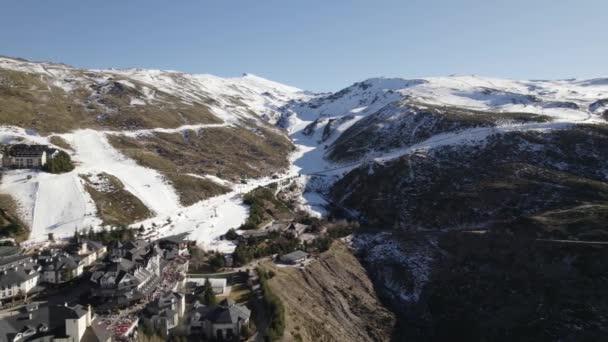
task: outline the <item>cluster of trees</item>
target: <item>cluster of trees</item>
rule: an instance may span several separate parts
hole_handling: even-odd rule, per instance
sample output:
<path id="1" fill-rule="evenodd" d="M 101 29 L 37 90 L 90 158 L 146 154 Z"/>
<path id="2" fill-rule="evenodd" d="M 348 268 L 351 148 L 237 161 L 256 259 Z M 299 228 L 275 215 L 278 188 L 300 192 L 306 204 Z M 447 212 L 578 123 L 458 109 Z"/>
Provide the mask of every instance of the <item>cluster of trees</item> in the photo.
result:
<path id="1" fill-rule="evenodd" d="M 221 253 L 217 252 L 212 252 L 208 253 L 204 251 L 196 245 L 190 245 L 189 248 L 189 253 L 191 257 L 190 264 L 190 268 L 191 272 L 216 272 L 225 266 L 225 261 L 224 257 Z"/>
<path id="2" fill-rule="evenodd" d="M 267 333 L 270 341 L 279 341 L 283 335 L 285 327 L 285 309 L 279 297 L 274 293 L 272 291 L 268 283 L 268 280 L 275 276 L 273 271 L 266 271 L 258 266 L 257 271 L 259 276 L 261 288 L 263 295 L 263 304 L 268 315 L 269 323 Z"/>
<path id="3" fill-rule="evenodd" d="M 53 158 L 47 161 L 45 165 L 41 168 L 47 172 L 56 174 L 68 172 L 72 171 L 74 168 L 74 166 L 69 155 L 63 151 L 59 151 L 57 155 Z"/>
<path id="4" fill-rule="evenodd" d="M 74 236 L 75 239 L 80 236 L 91 240 L 98 241 L 102 242 L 104 245 L 114 241 L 122 241 L 133 240 L 135 237 L 135 231 L 123 225 L 114 227 L 113 229 L 105 229 L 95 232 L 91 227 L 85 232 L 79 232 L 75 231 Z"/>
<path id="5" fill-rule="evenodd" d="M 322 236 L 320 236 L 313 241 L 313 248 L 320 252 L 327 251 L 330 247 L 333 241 L 340 238 L 345 237 L 351 234 L 355 228 L 345 221 L 339 221 L 339 223 L 331 226 L 327 228 L 326 233 Z"/>
<path id="6" fill-rule="evenodd" d="M 233 259 L 235 264 L 241 266 L 247 264 L 252 260 L 275 254 L 284 254 L 292 252 L 297 249 L 299 245 L 299 241 L 295 238 L 289 235 L 284 235 L 284 236 L 277 232 L 272 232 L 268 240 L 254 239 L 256 238 L 251 237 L 246 241 L 238 244 L 233 254 Z"/>
<path id="7" fill-rule="evenodd" d="M 273 183 L 267 187 L 259 187 L 244 195 L 243 200 L 245 204 L 250 206 L 250 212 L 247 221 L 239 228 L 243 230 L 255 229 L 266 220 L 266 203 L 272 204 L 276 209 L 289 211 L 286 205 L 275 197 L 274 190 L 277 186 L 276 183 Z"/>
<path id="8" fill-rule="evenodd" d="M 230 228 L 227 233 L 224 235 L 225 239 L 230 240 L 235 240 L 237 239 L 239 235 L 237 234 L 235 229 L 234 228 Z"/>
<path id="9" fill-rule="evenodd" d="M 208 261 L 209 266 L 213 272 L 219 271 L 221 269 L 225 267 L 225 261 L 224 257 L 221 253 L 217 252 L 216 252 L 214 253 L 213 253 L 209 256 Z"/>

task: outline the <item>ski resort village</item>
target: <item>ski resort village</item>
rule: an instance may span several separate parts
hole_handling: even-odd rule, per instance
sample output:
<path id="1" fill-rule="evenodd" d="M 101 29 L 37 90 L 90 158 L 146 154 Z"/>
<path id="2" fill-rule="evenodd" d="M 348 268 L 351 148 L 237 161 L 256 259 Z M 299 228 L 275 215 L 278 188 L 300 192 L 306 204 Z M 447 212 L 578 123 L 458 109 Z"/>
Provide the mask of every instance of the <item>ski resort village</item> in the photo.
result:
<path id="1" fill-rule="evenodd" d="M 589 306 L 572 306 L 569 300 L 549 309 L 536 301 L 548 282 L 564 287 L 551 295 L 554 304 L 575 291 L 569 284 L 580 282 L 605 290 L 602 274 L 606 241 L 605 214 L 608 132 L 608 82 L 604 80 L 519 81 L 469 76 L 434 77 L 422 79 L 371 78 L 334 93 L 313 93 L 248 74 L 232 78 L 143 69 L 86 70 L 61 64 L 0 57 L 0 341 L 300 341 L 390 341 L 391 337 L 442 332 L 435 340 L 450 340 L 448 331 L 464 334 L 479 328 L 497 334 L 492 325 L 458 327 L 497 315 L 515 326 L 532 320 L 557 337 L 570 326 L 593 328 L 606 321 L 596 317 L 598 297 L 591 292 L 576 292 Z M 468 304 L 498 294 L 506 298 L 502 305 Z M 544 317 L 563 312 L 556 320 L 564 323 L 544 326 Z M 571 277 L 567 283 L 551 278 L 565 274 Z M 518 293 L 510 290 L 522 284 L 532 284 Z M 561 216 L 568 217 L 568 226 L 558 222 Z M 510 311 L 528 315 L 515 319 Z"/>
<path id="2" fill-rule="evenodd" d="M 107 211 L 99 198 L 110 194 L 125 195 L 124 185 L 108 174 L 88 172 L 76 151 L 50 141 L 44 144 L 19 138 L 24 131 L 4 135 L 16 140 L 2 146 L 2 184 L 4 191 L 16 187 L 24 202 L 35 201 L 31 213 L 13 216 L 8 210 L 1 212 L 7 228 L 0 243 L 0 341 L 132 341 L 141 340 L 212 341 L 264 340 L 277 334 L 284 319 L 282 305 L 266 283 L 278 268 L 304 268 L 335 239 L 349 234 L 348 224 L 340 222 L 325 222 L 294 206 L 299 176 L 291 173 L 254 180 L 244 179 L 232 185 L 238 189 L 180 210 L 175 216 L 141 218 L 139 222 L 129 225 L 93 214 Z M 70 186 L 81 192 L 78 196 L 88 196 L 80 213 L 76 207 L 60 208 L 65 196 L 70 196 Z M 135 206 L 142 204 L 126 201 L 108 205 Z M 51 211 L 64 210 L 65 218 L 59 219 Z M 48 196 L 48 204 L 41 205 L 40 196 Z M 220 210 L 228 210 L 227 217 L 220 216 Z M 102 158 L 107 150 L 92 158 Z M 141 176 L 134 172 L 134 180 Z"/>
<path id="3" fill-rule="evenodd" d="M 281 270 L 305 268 L 335 240 L 350 235 L 351 225 L 345 221 L 325 222 L 312 210 L 299 209 L 301 178 L 293 169 L 254 179 L 245 176 L 226 181 L 216 176 L 194 177 L 218 188 L 217 194 L 186 206 L 164 175 L 136 164 L 107 142 L 117 133 L 100 134 L 89 130 L 46 138 L 12 127 L 3 127 L 0 136 L 2 144 L 1 191 L 13 195 L 16 201 L 1 212 L 3 227 L 0 243 L 0 341 L 248 341 L 276 340 L 285 324 L 285 308 L 267 283 Z"/>

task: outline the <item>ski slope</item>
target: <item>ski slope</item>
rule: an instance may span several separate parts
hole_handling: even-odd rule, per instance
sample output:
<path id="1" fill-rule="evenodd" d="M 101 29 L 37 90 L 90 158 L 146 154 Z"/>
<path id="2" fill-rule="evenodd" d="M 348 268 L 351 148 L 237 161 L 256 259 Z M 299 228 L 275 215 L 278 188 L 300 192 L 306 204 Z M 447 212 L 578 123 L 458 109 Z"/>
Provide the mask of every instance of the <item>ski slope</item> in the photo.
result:
<path id="1" fill-rule="evenodd" d="M 107 140 L 105 133 L 92 130 L 80 130 L 73 133 L 61 135 L 75 150 L 74 159 L 80 164 L 75 171 L 82 174 L 104 172 L 116 176 L 124 185 L 126 189 L 141 200 L 150 209 L 158 215 L 170 213 L 180 208 L 178 195 L 162 176 L 159 172 L 140 166 L 134 161 L 126 157 L 112 147 Z"/>
<path id="2" fill-rule="evenodd" d="M 242 194 L 258 186 L 277 181 L 273 179 L 248 180 L 248 184 L 234 184 L 210 175 L 195 175 L 231 187 L 231 192 L 185 207 L 181 206 L 176 192 L 159 172 L 141 166 L 112 147 L 107 140 L 107 135 L 143 136 L 159 132 L 172 133 L 190 129 L 200 129 L 241 125 L 244 121 L 277 123 L 287 130 L 297 149 L 290 157 L 291 167 L 281 178 L 305 175 L 296 179 L 305 190 L 300 199 L 302 208 L 316 215 L 324 215 L 324 191 L 346 172 L 371 160 L 381 164 L 407 154 L 449 145 L 482 143 L 488 136 L 515 131 L 565 129 L 574 124 L 606 122 L 602 114 L 608 109 L 608 79 L 540 81 L 521 81 L 472 76 L 433 77 L 409 80 L 397 78 L 371 78 L 331 94 L 314 94 L 249 74 L 232 78 L 222 78 L 211 75 L 192 75 L 176 71 L 135 69 L 85 70 L 52 63 L 37 63 L 0 57 L 0 68 L 37 74 L 50 85 L 63 89 L 67 96 L 77 87 L 106 85 L 112 78 L 126 87 L 137 88 L 137 96 L 130 99 L 131 106 L 162 104 L 161 92 L 176 97 L 186 104 L 205 103 L 211 112 L 223 121 L 219 124 L 203 125 L 187 125 L 175 128 L 158 128 L 124 131 L 100 131 L 85 129 L 59 135 L 72 146 L 76 169 L 70 173 L 55 175 L 25 170 L 5 171 L 0 186 L 0 191 L 11 195 L 19 205 L 19 212 L 24 221 L 31 226 L 31 240 L 37 241 L 46 239 L 49 232 L 57 237 L 71 236 L 75 229 L 101 228 L 95 205 L 84 188 L 80 175 L 104 172 L 117 177 L 129 192 L 138 198 L 154 213 L 154 217 L 132 226 L 154 227 L 155 237 L 186 233 L 208 250 L 231 251 L 235 246 L 219 238 L 231 228 L 236 228 L 246 220 L 249 211 L 242 201 Z M 423 106 L 454 107 L 475 110 L 476 116 L 488 112 L 523 112 L 549 116 L 550 122 L 518 124 L 499 123 L 494 127 L 477 127 L 434 135 L 423 141 L 397 149 L 371 151 L 361 160 L 344 164 L 333 163 L 325 159 L 325 153 L 341 134 L 361 120 L 383 110 L 394 110 L 394 116 L 386 115 L 387 120 L 399 120 L 402 116 L 396 103 Z M 49 138 L 20 128 L 0 126 L 0 144 L 21 142 L 49 144 Z M 314 121 L 317 126 L 310 132 L 304 132 Z M 327 133 L 323 129 L 331 123 L 331 128 Z"/>

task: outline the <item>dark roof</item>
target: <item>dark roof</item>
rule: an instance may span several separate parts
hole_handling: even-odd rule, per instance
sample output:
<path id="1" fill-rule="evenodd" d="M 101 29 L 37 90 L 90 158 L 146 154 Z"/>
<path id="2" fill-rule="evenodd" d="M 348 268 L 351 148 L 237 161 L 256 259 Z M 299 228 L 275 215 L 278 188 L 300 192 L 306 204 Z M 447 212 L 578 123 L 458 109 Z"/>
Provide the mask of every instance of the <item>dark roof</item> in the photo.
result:
<path id="1" fill-rule="evenodd" d="M 3 257 L 0 257 L 0 268 L 5 265 L 23 260 L 28 259 L 31 257 L 26 255 L 16 254 L 18 255 L 11 255 Z"/>
<path id="2" fill-rule="evenodd" d="M 190 233 L 183 233 L 179 234 L 170 236 L 167 236 L 163 238 L 159 239 L 159 242 L 169 242 L 175 244 L 179 244 L 187 242 L 186 239 L 189 234 Z"/>
<path id="3" fill-rule="evenodd" d="M 248 320 L 252 312 L 247 307 L 237 304 L 232 299 L 224 299 L 217 307 L 209 308 L 203 306 L 195 309 L 201 316 L 200 320 L 202 321 L 207 320 L 215 324 L 234 324 L 241 320 Z"/>
<path id="4" fill-rule="evenodd" d="M 80 305 L 76 305 L 72 307 L 67 306 L 63 305 L 55 305 L 50 308 L 51 313 L 54 318 L 59 318 L 64 320 L 67 319 L 78 319 L 82 317 L 87 314 L 88 310 L 84 306 Z"/>
<path id="5" fill-rule="evenodd" d="M 122 246 L 122 249 L 130 250 L 130 251 L 143 249 L 149 246 L 151 244 L 150 243 L 144 240 L 138 239 L 140 240 L 134 240 L 125 242 Z"/>
<path id="6" fill-rule="evenodd" d="M 9 147 L 8 154 L 14 157 L 41 157 L 43 153 L 52 154 L 57 150 L 48 147 L 47 145 L 33 145 L 21 144 L 17 144 Z"/>
<path id="7" fill-rule="evenodd" d="M 132 261 L 124 258 L 120 258 L 120 259 L 116 261 L 117 266 L 117 270 L 118 269 L 122 271 L 128 271 L 132 270 L 135 266 L 135 263 Z"/>
<path id="8" fill-rule="evenodd" d="M 54 257 L 48 262 L 43 266 L 45 270 L 55 270 L 70 269 L 74 269 L 78 267 L 79 259 L 78 257 L 70 255 L 59 255 Z"/>
<path id="9" fill-rule="evenodd" d="M 41 304 L 40 308 L 37 309 L 30 312 L 23 312 L 13 316 L 5 317 L 0 320 L 0 342 L 11 341 L 16 333 L 24 331 L 28 327 L 39 331 L 34 335 L 30 336 L 19 341 L 42 341 L 44 336 L 60 336 L 65 334 L 65 320 L 58 319 L 56 320 L 50 318 L 56 314 L 45 304 Z M 47 331 L 40 330 L 40 328 L 44 328 L 45 326 Z"/>
<path id="10" fill-rule="evenodd" d="M 250 232 L 244 232 L 241 236 L 244 238 L 250 238 L 248 237 L 256 238 L 260 238 L 267 237 L 270 235 L 270 231 L 252 231 Z"/>
<path id="11" fill-rule="evenodd" d="M 0 246 L 0 258 L 8 257 L 9 256 L 13 256 L 18 254 L 20 250 L 20 248 L 15 246 Z"/>
<path id="12" fill-rule="evenodd" d="M 7 288 L 24 282 L 35 277 L 39 273 L 34 269 L 34 265 L 27 265 L 26 267 L 22 266 L 15 268 L 11 268 L 4 271 L 0 272 L 0 288 Z"/>
<path id="13" fill-rule="evenodd" d="M 97 251 L 103 247 L 103 245 L 100 241 L 88 240 L 83 240 L 83 242 L 86 242 L 89 249 Z"/>
<path id="14" fill-rule="evenodd" d="M 309 255 L 305 252 L 300 250 L 297 250 L 291 253 L 287 254 L 286 254 L 281 257 L 281 259 L 285 260 L 289 260 L 294 261 L 307 257 Z"/>

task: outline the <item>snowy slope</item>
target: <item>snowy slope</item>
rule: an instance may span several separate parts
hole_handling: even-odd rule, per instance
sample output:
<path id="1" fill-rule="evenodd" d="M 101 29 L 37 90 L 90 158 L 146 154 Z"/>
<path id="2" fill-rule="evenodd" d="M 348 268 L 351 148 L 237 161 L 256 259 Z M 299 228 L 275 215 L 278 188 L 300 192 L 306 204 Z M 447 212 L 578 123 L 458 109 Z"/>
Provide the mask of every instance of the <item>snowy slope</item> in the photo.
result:
<path id="1" fill-rule="evenodd" d="M 61 64 L 42 62 L 33 62 L 5 57 L 0 57 L 0 68 L 37 75 L 48 84 L 62 89 L 69 94 L 76 89 L 98 89 L 102 92 L 111 90 L 113 81 L 133 90 L 130 102 L 132 106 L 149 104 L 154 105 L 163 105 L 163 94 L 169 94 L 179 99 L 185 104 L 199 103 L 207 105 L 214 114 L 225 122 L 237 123 L 243 120 L 256 120 L 261 117 L 268 122 L 274 123 L 280 115 L 279 108 L 290 101 L 298 99 L 309 99 L 311 95 L 297 88 L 275 82 L 250 74 L 245 74 L 240 77 L 225 78 L 204 74 L 189 74 L 176 71 L 133 68 L 128 69 L 87 70 L 76 68 Z"/>
<path id="2" fill-rule="evenodd" d="M 138 166 L 133 160 L 127 158 L 114 149 L 108 142 L 103 132 L 88 130 L 81 130 L 70 134 L 66 134 L 62 136 L 76 151 L 74 158 L 81 164 L 76 171 L 83 174 L 105 172 L 115 176 L 121 180 L 127 190 L 140 199 L 150 209 L 158 214 L 164 214 L 172 212 L 179 208 L 178 196 L 157 171 Z"/>
<path id="3" fill-rule="evenodd" d="M 296 115 L 298 119 L 310 122 L 320 117 L 342 116 L 351 114 L 368 115 L 395 101 L 409 99 L 422 104 L 457 107 L 483 111 L 525 112 L 549 115 L 559 119 L 579 119 L 597 115 L 598 110 L 606 104 L 597 101 L 608 98 L 608 83 L 603 79 L 588 80 L 532 81 L 521 81 L 479 77 L 475 76 L 454 76 L 450 77 L 439 77 L 410 80 L 389 78 L 376 78 L 356 83 L 336 93 L 317 97 L 305 102 L 290 103 L 285 109 L 287 114 Z"/>
<path id="4" fill-rule="evenodd" d="M 133 137 L 159 132 L 169 133 L 208 127 L 239 126 L 263 120 L 285 128 L 298 148 L 290 158 L 292 166 L 283 177 L 304 174 L 299 181 L 306 190 L 302 197 L 302 207 L 319 214 L 325 200 L 324 191 L 342 175 L 372 159 L 380 163 L 408 154 L 447 145 L 478 144 L 491 135 L 524 130 L 544 131 L 569 128 L 572 124 L 605 122 L 604 113 L 608 108 L 608 79 L 543 81 L 523 81 L 467 76 L 438 77 L 409 80 L 396 78 L 375 78 L 363 81 L 332 94 L 314 94 L 248 74 L 233 78 L 223 78 L 204 74 L 194 75 L 175 71 L 136 69 L 85 70 L 54 63 L 39 63 L 0 57 L 0 68 L 37 75 L 51 85 L 63 89 L 68 97 L 75 89 L 90 86 L 111 91 L 111 82 L 118 82 L 123 86 L 137 91 L 127 92 L 130 106 L 162 106 L 167 94 L 186 104 L 204 103 L 223 123 L 202 125 L 190 124 L 175 128 L 160 127 L 126 131 L 106 131 L 79 129 L 59 135 L 75 149 L 72 155 L 77 164 L 76 170 L 63 176 L 24 171 L 5 171 L 0 191 L 10 194 L 19 202 L 22 216 L 32 227 L 32 239 L 44 239 L 49 231 L 61 236 L 71 235 L 73 230 L 99 226 L 94 204 L 84 190 L 80 174 L 104 172 L 117 177 L 129 192 L 141 200 L 156 216 L 139 224 L 160 226 L 159 236 L 186 232 L 206 247 L 224 250 L 233 248 L 217 239 L 229 229 L 236 227 L 246 219 L 248 209 L 242 204 L 241 193 L 271 181 L 267 179 L 249 181 L 249 185 L 236 185 L 209 175 L 196 175 L 233 188 L 232 192 L 183 208 L 175 191 L 157 171 L 142 167 L 113 148 L 107 141 L 107 134 L 118 134 Z M 424 139 L 407 143 L 407 138 L 399 147 L 371 150 L 359 159 L 347 163 L 333 162 L 326 157 L 341 136 L 367 125 L 380 127 L 373 134 L 406 134 L 413 136 L 422 128 L 414 124 L 409 131 L 388 131 L 415 112 L 408 109 L 424 110 L 425 107 L 446 108 L 444 115 L 450 115 L 449 107 L 472 111 L 468 114 L 482 116 L 498 113 L 529 113 L 550 118 L 527 122 L 496 121 L 490 125 L 430 133 Z M 48 138 L 19 127 L 0 127 L 0 143 L 8 143 L 22 140 L 33 143 L 49 143 Z"/>
<path id="5" fill-rule="evenodd" d="M 463 110 L 471 110 L 471 115 L 481 115 L 501 113 L 525 113 L 548 117 L 553 121 L 566 123 L 597 122 L 605 122 L 602 110 L 608 103 L 608 83 L 603 79 L 586 80 L 534 81 L 521 81 L 479 77 L 475 76 L 454 76 L 409 80 L 390 78 L 376 78 L 357 83 L 334 94 L 316 96 L 307 101 L 294 101 L 287 104 L 283 109 L 284 114 L 280 122 L 296 139 L 300 139 L 302 132 L 311 137 L 324 130 L 330 119 L 354 118 L 347 127 L 364 117 L 382 113 L 380 125 L 388 126 L 399 120 L 406 119 L 408 108 L 413 107 L 422 111 L 428 106 L 435 108 L 457 108 Z M 324 147 L 337 139 L 333 137 L 332 141 L 323 141 Z M 317 136 L 313 139 L 317 141 L 323 140 Z"/>
<path id="6" fill-rule="evenodd" d="M 251 117 L 253 113 L 272 123 L 276 121 L 280 114 L 278 108 L 295 99 L 307 98 L 309 95 L 297 88 L 278 83 L 250 74 L 245 74 L 241 77 L 229 78 L 221 78 L 216 76 L 204 74 L 188 74 L 176 71 L 137 69 L 111 69 L 98 71 L 105 74 L 118 75 L 133 79 L 180 98 L 187 102 L 196 102 L 207 103 L 211 101 L 214 113 L 225 121 L 231 122 L 235 121 L 235 116 L 244 118 Z"/>
<path id="7" fill-rule="evenodd" d="M 467 76 L 453 76 L 410 80 L 391 78 L 376 78 L 356 83 L 336 93 L 319 95 L 306 101 L 292 101 L 285 106 L 279 124 L 288 130 L 293 140 L 299 147 L 299 153 L 292 163 L 301 173 L 308 174 L 307 189 L 314 191 L 302 197 L 306 207 L 318 207 L 320 197 L 316 194 L 325 192 L 333 182 L 347 172 L 373 159 L 382 162 L 413 153 L 447 145 L 476 144 L 483 142 L 489 136 L 515 131 L 547 131 L 555 129 L 567 129 L 571 125 L 581 123 L 605 123 L 604 109 L 608 106 L 608 83 L 605 79 L 544 81 L 523 81 Z M 337 142 L 343 150 L 366 150 L 357 160 L 345 162 L 332 162 L 328 157 L 329 152 L 335 151 Z M 458 109 L 462 117 L 450 119 L 452 108 Z M 508 114 L 523 118 L 529 114 L 529 119 L 516 121 L 510 119 Z M 373 140 L 372 146 L 361 145 Z M 442 120 L 450 122 L 441 128 Z M 444 119 L 435 117 L 438 111 Z M 339 139 L 346 132 L 347 139 Z M 482 120 L 473 116 L 483 116 Z"/>

